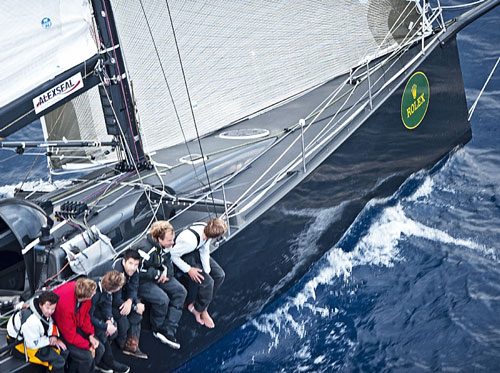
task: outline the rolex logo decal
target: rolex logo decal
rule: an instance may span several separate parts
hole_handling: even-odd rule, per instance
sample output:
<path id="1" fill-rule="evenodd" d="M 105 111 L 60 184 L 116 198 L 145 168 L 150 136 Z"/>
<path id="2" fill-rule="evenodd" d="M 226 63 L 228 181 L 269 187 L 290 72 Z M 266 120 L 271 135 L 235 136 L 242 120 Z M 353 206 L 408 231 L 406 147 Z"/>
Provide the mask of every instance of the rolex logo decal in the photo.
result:
<path id="1" fill-rule="evenodd" d="M 414 129 L 421 123 L 425 116 L 429 103 L 430 89 L 428 80 L 426 76 L 423 72 L 415 72 L 410 78 L 407 83 L 403 92 L 401 106 L 401 115 L 403 123 L 407 129 Z"/>

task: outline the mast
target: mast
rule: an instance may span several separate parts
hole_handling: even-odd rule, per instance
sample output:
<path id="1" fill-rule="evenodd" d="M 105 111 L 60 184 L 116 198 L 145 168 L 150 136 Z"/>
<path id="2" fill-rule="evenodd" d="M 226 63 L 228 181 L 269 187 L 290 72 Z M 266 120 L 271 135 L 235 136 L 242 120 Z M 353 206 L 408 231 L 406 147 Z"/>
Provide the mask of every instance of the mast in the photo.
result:
<path id="1" fill-rule="evenodd" d="M 109 0 L 92 0 L 92 4 L 94 9 L 94 15 L 104 51 L 104 84 L 99 85 L 99 91 L 107 130 L 108 134 L 123 138 L 127 162 L 130 165 L 145 161 L 145 156 L 138 130 L 138 126 L 134 110 L 134 106 L 128 78 L 120 45 L 113 13 Z"/>

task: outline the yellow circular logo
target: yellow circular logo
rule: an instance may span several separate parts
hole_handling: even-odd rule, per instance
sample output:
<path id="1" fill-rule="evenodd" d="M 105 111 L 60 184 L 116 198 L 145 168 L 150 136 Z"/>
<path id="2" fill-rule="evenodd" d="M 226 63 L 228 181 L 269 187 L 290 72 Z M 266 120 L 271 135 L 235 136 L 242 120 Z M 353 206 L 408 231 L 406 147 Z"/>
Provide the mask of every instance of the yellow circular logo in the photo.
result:
<path id="1" fill-rule="evenodd" d="M 430 92 L 429 82 L 426 76 L 423 72 L 415 72 L 410 78 L 407 83 L 403 92 L 401 106 L 401 115 L 403 123 L 407 129 L 414 129 L 421 123 L 425 116 L 429 104 Z"/>

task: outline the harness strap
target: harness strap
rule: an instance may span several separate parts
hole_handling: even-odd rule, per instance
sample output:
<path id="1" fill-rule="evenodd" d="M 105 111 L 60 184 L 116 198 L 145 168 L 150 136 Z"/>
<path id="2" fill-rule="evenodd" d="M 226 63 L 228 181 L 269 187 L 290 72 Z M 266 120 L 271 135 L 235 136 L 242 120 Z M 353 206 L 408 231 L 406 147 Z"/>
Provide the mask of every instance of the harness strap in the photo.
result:
<path id="1" fill-rule="evenodd" d="M 33 313 L 33 311 L 28 307 L 20 310 L 15 313 L 12 317 L 13 317 L 13 321 L 12 323 L 14 330 L 17 334 L 16 339 L 20 336 L 22 336 L 21 330 L 23 325 L 26 321 Z M 19 319 L 19 329 L 17 326 L 15 321 L 17 316 Z"/>
<path id="2" fill-rule="evenodd" d="M 190 227 L 188 227 L 187 230 L 191 231 L 195 236 L 197 240 L 197 243 L 195 251 L 198 247 L 199 247 L 201 239 L 200 235 L 195 230 Z"/>
<path id="3" fill-rule="evenodd" d="M 201 223 L 195 223 L 190 226 L 187 228 L 185 229 L 193 233 L 196 238 L 197 242 L 197 244 L 195 250 L 196 250 L 199 248 L 201 240 L 201 238 L 199 234 L 196 230 L 193 229 L 193 227 L 205 226 L 205 223 Z M 176 236 L 174 240 L 174 245 L 175 243 L 178 236 Z"/>

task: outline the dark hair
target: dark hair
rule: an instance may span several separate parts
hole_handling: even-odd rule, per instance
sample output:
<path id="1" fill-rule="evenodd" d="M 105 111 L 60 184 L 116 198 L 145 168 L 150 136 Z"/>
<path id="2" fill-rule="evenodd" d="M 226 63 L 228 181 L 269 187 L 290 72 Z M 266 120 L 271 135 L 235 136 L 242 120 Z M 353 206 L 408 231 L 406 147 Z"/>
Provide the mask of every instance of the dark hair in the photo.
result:
<path id="1" fill-rule="evenodd" d="M 49 302 L 51 304 L 57 304 L 59 300 L 59 295 L 52 291 L 47 291 L 40 294 L 40 296 L 38 298 L 38 303 L 41 305 L 46 304 L 44 303 Z"/>
<path id="2" fill-rule="evenodd" d="M 140 260 L 141 258 L 141 257 L 137 250 L 133 248 L 128 248 L 130 249 L 125 250 L 123 255 L 123 259 L 126 261 L 131 258 L 135 260 Z"/>

